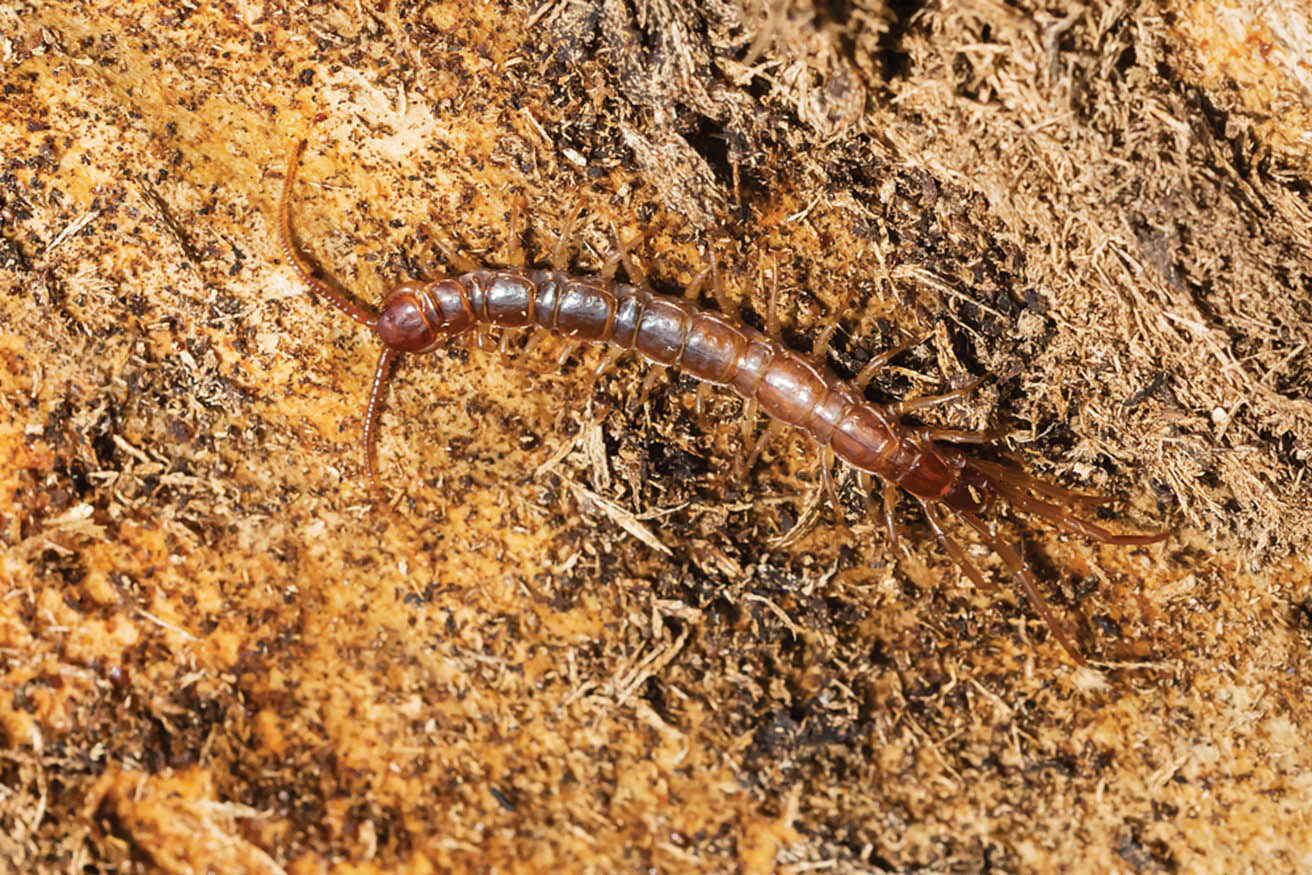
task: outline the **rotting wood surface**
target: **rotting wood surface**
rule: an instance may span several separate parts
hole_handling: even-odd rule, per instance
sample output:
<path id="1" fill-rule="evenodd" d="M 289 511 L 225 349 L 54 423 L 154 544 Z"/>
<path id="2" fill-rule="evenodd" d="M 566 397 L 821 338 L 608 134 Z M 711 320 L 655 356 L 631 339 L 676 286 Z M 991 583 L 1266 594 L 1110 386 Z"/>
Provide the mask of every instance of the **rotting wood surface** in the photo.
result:
<path id="1" fill-rule="evenodd" d="M 365 868 L 803 871 L 1274 871 L 1312 867 L 1308 729 L 1312 516 L 1306 477 L 1312 421 L 1312 254 L 1306 90 L 1298 87 L 1297 9 L 1270 8 L 1247 31 L 1197 5 L 932 4 L 909 16 L 881 3 L 747 5 L 712 3 L 115 4 L 19 2 L 0 12 L 4 99 L 0 104 L 0 580 L 0 860 L 14 869 L 302 870 L 341 861 Z M 380 470 L 398 494 L 394 515 L 370 507 L 356 440 L 375 348 L 369 335 L 305 294 L 278 256 L 275 215 L 288 143 L 311 137 L 297 203 L 299 236 L 326 272 L 367 301 L 396 278 L 425 271 L 441 240 L 495 261 L 515 202 L 528 205 L 530 251 L 541 256 L 576 203 L 585 207 L 579 269 L 594 268 L 614 237 L 651 233 L 638 252 L 659 289 L 676 292 L 714 251 L 745 314 L 760 320 L 770 271 L 778 271 L 786 334 L 803 348 L 829 315 L 842 316 L 835 361 L 853 366 L 903 337 L 932 338 L 876 385 L 888 397 L 924 394 L 986 372 L 998 379 L 941 417 L 951 427 L 1011 424 L 1010 448 L 1035 472 L 1126 497 L 1126 519 L 1179 531 L 1164 549 L 1105 548 L 1003 517 L 1101 671 L 1076 671 L 984 554 L 1004 593 L 974 593 L 909 511 L 903 548 L 891 551 L 848 482 L 844 528 L 823 500 L 810 447 L 780 442 L 742 478 L 737 403 L 719 395 L 699 420 L 688 382 L 665 379 L 639 404 L 643 370 L 625 366 L 588 389 L 591 354 L 557 369 L 547 348 L 518 360 L 456 348 L 401 367 L 384 422 Z"/>

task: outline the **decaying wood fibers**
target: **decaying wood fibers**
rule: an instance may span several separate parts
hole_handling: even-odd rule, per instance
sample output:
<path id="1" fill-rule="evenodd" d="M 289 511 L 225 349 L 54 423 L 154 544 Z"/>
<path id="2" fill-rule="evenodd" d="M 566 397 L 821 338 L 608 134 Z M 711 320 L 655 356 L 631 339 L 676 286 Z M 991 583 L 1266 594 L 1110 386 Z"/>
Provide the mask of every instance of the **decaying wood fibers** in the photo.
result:
<path id="1" fill-rule="evenodd" d="M 540 3 L 12 4 L 0 12 L 0 542 L 0 861 L 13 870 L 344 870 L 981 871 L 1294 871 L 1312 866 L 1308 691 L 1312 290 L 1306 12 L 1291 4 L 1138 4 L 628 3 Z M 585 207 L 578 268 L 596 267 L 615 237 L 651 234 L 637 251 L 659 289 L 675 292 L 715 253 L 744 315 L 760 324 L 775 270 L 786 334 L 803 349 L 828 317 L 841 316 L 834 362 L 850 369 L 899 339 L 930 338 L 875 383 L 891 399 L 996 375 L 975 397 L 934 415 L 953 428 L 1008 423 L 1007 451 L 1041 475 L 1126 498 L 1113 525 L 1177 531 L 1161 548 L 1105 548 L 1002 514 L 1097 669 L 1075 671 L 984 550 L 972 547 L 1001 591 L 974 592 L 907 507 L 901 547 L 892 550 L 847 480 L 842 521 L 826 504 L 809 446 L 780 441 L 744 476 L 737 403 L 719 395 L 699 419 L 689 381 L 664 379 L 641 402 L 642 369 L 625 364 L 589 388 L 592 352 L 557 368 L 550 345 L 523 357 L 455 348 L 401 367 L 384 422 L 381 468 L 396 497 L 393 514 L 371 506 L 358 458 L 359 417 L 377 349 L 371 337 L 304 293 L 277 252 L 275 210 L 288 142 L 311 137 L 297 203 L 299 236 L 328 273 L 368 302 L 395 279 L 426 272 L 443 244 L 496 262 L 516 203 L 526 205 L 529 251 L 540 258 L 577 203 Z"/>

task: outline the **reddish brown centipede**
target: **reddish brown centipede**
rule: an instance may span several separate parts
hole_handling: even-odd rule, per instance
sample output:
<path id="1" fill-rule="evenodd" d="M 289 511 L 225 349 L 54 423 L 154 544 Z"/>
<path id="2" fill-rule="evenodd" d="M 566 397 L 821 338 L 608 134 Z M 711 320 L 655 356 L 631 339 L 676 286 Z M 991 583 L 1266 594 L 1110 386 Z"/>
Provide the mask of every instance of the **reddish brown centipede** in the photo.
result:
<path id="1" fill-rule="evenodd" d="M 797 428 L 862 475 L 873 474 L 883 482 L 883 517 L 891 539 L 896 537 L 894 503 L 899 489 L 916 498 L 939 543 L 976 587 L 989 588 L 981 572 L 944 529 L 940 505 L 965 522 L 998 554 L 1032 605 L 1073 660 L 1084 666 L 1084 659 L 1039 592 L 1033 573 L 1016 548 L 1001 537 L 982 519 L 1000 496 L 1011 506 L 1098 542 L 1121 545 L 1148 545 L 1165 539 L 1170 534 L 1119 535 L 1074 514 L 1070 507 L 1103 504 L 1111 499 L 1074 492 L 998 463 L 972 457 L 949 443 L 982 444 L 995 439 L 992 432 L 964 432 L 904 424 L 901 415 L 966 394 L 978 383 L 944 394 L 891 405 L 874 404 L 863 396 L 870 375 L 910 346 L 899 347 L 874 358 L 853 381 L 843 380 L 818 359 L 829 339 L 826 333 L 817 344 L 814 360 L 789 348 L 780 341 L 718 311 L 705 309 L 694 301 L 709 274 L 723 308 L 723 292 L 713 265 L 696 277 L 682 299 L 654 293 L 644 286 L 617 282 L 612 278 L 621 260 L 632 278 L 643 276 L 620 245 L 598 275 L 579 277 L 564 272 L 570 230 L 561 235 L 548 269 L 517 267 L 493 269 L 460 263 L 461 275 L 423 282 L 403 282 L 392 287 L 375 313 L 320 280 L 292 238 L 290 198 L 304 143 L 302 139 L 291 149 L 280 207 L 280 229 L 284 253 L 305 284 L 340 311 L 374 330 L 383 345 L 366 408 L 363 440 L 367 475 L 377 493 L 376 444 L 380 405 L 393 361 L 402 353 L 427 353 L 446 339 L 489 325 L 505 328 L 539 328 L 574 341 L 609 344 L 621 352 L 634 351 L 652 363 L 677 367 L 708 384 L 731 387 L 750 408 L 758 407 L 777 423 Z"/>

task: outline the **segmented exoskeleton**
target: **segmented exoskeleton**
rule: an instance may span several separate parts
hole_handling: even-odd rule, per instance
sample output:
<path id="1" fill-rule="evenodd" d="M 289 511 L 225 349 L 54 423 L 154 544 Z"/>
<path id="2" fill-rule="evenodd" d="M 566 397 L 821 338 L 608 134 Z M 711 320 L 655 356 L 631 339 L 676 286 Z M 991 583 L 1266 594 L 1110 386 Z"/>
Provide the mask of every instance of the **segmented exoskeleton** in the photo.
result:
<path id="1" fill-rule="evenodd" d="M 1074 492 L 998 463 L 973 457 L 946 442 L 981 445 L 997 437 L 993 432 L 963 432 L 902 423 L 901 414 L 963 395 L 975 386 L 892 405 L 880 405 L 864 398 L 864 388 L 873 373 L 910 345 L 877 356 L 851 382 L 839 377 L 818 359 L 829 338 L 824 334 L 812 358 L 722 312 L 703 308 L 695 300 L 708 276 L 723 307 L 723 295 L 713 263 L 695 279 L 682 300 L 612 279 L 620 261 L 631 276 L 642 276 L 620 245 L 597 276 L 578 276 L 565 272 L 570 232 L 567 228 L 553 252 L 551 269 L 520 267 L 493 269 L 463 264 L 461 275 L 392 286 L 378 311 L 367 309 L 320 280 L 292 238 L 290 204 L 292 188 L 305 140 L 292 147 L 281 202 L 280 228 L 285 255 L 309 288 L 354 320 L 373 329 L 383 345 L 366 409 L 363 439 L 366 471 L 377 493 L 376 444 L 380 406 L 392 364 L 401 353 L 429 353 L 446 339 L 489 325 L 509 329 L 541 329 L 576 342 L 608 343 L 619 353 L 633 350 L 649 362 L 678 368 L 708 384 L 726 386 L 778 423 L 800 429 L 846 464 L 883 482 L 883 517 L 890 536 L 895 539 L 894 505 L 899 488 L 915 498 L 940 543 L 966 576 L 981 589 L 990 588 L 980 571 L 944 528 L 940 506 L 965 522 L 999 555 L 1031 603 L 1074 661 L 1085 664 L 1077 648 L 1039 593 L 1034 575 L 1015 547 L 998 536 L 982 519 L 1000 497 L 1012 506 L 1093 540 L 1117 545 L 1145 545 L 1163 540 L 1170 534 L 1118 535 L 1072 512 L 1070 506 L 1091 506 L 1111 500 Z M 826 484 L 834 495 L 825 465 Z"/>

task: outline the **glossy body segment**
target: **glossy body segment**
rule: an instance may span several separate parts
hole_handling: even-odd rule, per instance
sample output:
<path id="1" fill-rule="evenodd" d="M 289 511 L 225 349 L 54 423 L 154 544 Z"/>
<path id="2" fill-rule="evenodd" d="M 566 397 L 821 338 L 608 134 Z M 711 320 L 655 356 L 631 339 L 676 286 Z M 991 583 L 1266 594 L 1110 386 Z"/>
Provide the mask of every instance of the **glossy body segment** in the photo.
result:
<path id="1" fill-rule="evenodd" d="M 377 312 L 319 278 L 294 241 L 291 228 L 291 191 L 304 141 L 293 145 L 280 204 L 282 250 L 308 289 L 354 320 L 375 331 L 382 344 L 364 419 L 366 473 L 377 494 L 376 439 L 382 400 L 392 364 L 402 353 L 429 353 L 446 339 L 474 331 L 481 325 L 546 331 L 573 341 L 611 344 L 619 352 L 635 351 L 650 362 L 675 367 L 707 383 L 727 386 L 745 400 L 746 411 L 762 410 L 777 423 L 797 427 L 848 465 L 883 480 L 884 518 L 891 539 L 896 537 L 893 506 L 898 488 L 916 497 L 935 536 L 965 575 L 980 589 L 988 588 L 982 573 L 943 527 L 939 508 L 945 507 L 971 528 L 999 556 L 1022 591 L 1075 663 L 1085 663 L 1075 643 L 1051 612 L 1024 557 L 981 519 L 997 499 L 1085 537 L 1109 544 L 1144 545 L 1164 540 L 1170 534 L 1130 535 L 1114 533 L 1072 511 L 1103 503 L 1108 499 L 1074 492 L 1014 468 L 966 454 L 951 443 L 982 444 L 994 440 L 994 432 L 971 433 L 906 425 L 898 415 L 966 394 L 975 385 L 886 407 L 869 401 L 862 394 L 868 377 L 914 343 L 874 356 L 851 383 L 836 376 L 829 368 L 720 311 L 707 310 L 692 301 L 707 272 L 694 279 L 684 299 L 658 295 L 644 287 L 614 282 L 611 268 L 621 260 L 641 283 L 641 271 L 629 262 L 623 246 L 608 260 L 602 276 L 580 277 L 564 272 L 567 230 L 552 256 L 555 269 L 474 267 L 459 275 L 430 282 L 404 282 L 390 288 Z M 823 469 L 832 500 L 837 503 L 827 464 Z M 715 279 L 716 298 L 727 311 L 723 290 Z M 818 358 L 830 332 L 824 332 L 815 349 Z M 512 261 L 523 253 L 512 245 Z"/>
<path id="2" fill-rule="evenodd" d="M 501 270 L 478 270 L 426 285 L 404 284 L 399 293 L 414 299 L 414 311 L 437 315 L 432 321 L 451 334 L 468 329 L 473 321 L 513 329 L 533 324 L 570 339 L 611 344 L 637 352 L 651 362 L 677 367 L 701 380 L 730 387 L 770 417 L 802 430 L 850 466 L 879 476 L 917 496 L 941 501 L 951 495 L 954 509 L 982 511 L 985 504 L 957 487 L 961 465 L 950 462 L 951 449 L 926 445 L 827 368 L 756 330 L 686 300 L 659 295 L 642 288 L 597 277 L 576 277 L 560 271 L 512 268 Z M 395 304 L 383 309 L 384 319 Z"/>

